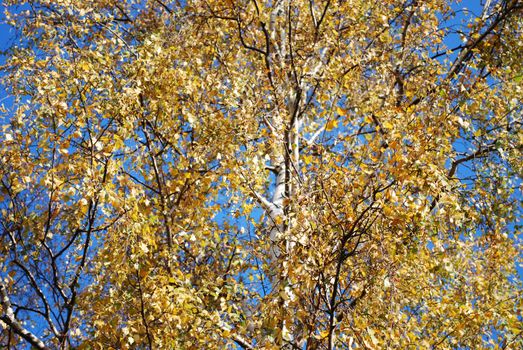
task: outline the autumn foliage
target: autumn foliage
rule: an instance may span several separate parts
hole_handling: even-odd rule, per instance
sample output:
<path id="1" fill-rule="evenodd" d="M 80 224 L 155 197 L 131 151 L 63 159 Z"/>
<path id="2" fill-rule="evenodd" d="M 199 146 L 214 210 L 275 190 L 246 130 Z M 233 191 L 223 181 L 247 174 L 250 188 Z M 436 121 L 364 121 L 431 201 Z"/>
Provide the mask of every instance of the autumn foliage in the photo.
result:
<path id="1" fill-rule="evenodd" d="M 10 47 L 6 51 L 0 79 L 9 96 L 2 102 L 0 134 L 0 347 L 8 349 L 399 349 L 523 349 L 521 261 L 522 189 L 523 3 L 519 0 L 483 1 L 478 14 L 464 9 L 468 4 L 446 0 L 191 0 L 185 1 L 115 0 L 4 0 L 5 19 L 14 29 Z"/>

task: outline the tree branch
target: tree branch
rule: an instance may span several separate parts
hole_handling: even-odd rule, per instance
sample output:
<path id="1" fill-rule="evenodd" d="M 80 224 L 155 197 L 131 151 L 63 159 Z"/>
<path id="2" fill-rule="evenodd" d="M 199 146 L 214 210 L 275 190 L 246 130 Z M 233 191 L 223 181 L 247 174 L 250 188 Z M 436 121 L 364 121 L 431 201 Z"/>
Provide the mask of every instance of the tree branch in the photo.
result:
<path id="1" fill-rule="evenodd" d="M 10 300 L 8 296 L 7 291 L 2 281 L 0 281 L 0 304 L 3 309 L 3 313 L 0 317 L 0 320 L 9 326 L 11 330 L 28 342 L 35 348 L 41 350 L 50 350 L 38 337 L 23 327 L 20 323 L 15 317 Z"/>

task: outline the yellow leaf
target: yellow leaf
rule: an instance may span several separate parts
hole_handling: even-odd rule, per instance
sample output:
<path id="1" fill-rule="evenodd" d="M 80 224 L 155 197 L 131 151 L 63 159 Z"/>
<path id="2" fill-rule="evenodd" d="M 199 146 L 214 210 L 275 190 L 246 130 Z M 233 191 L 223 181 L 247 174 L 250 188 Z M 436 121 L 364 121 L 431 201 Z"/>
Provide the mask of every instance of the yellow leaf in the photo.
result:
<path id="1" fill-rule="evenodd" d="M 307 165 L 311 163 L 312 161 L 312 156 L 310 155 L 305 155 L 302 157 L 305 164 Z"/>
<path id="2" fill-rule="evenodd" d="M 393 124 L 391 122 L 387 121 L 386 121 L 382 123 L 383 128 L 387 129 L 388 130 L 392 129 L 393 128 Z"/>
<path id="3" fill-rule="evenodd" d="M 333 119 L 332 119 L 328 121 L 325 127 L 325 129 L 326 131 L 330 131 L 337 127 L 337 120 Z"/>
<path id="4" fill-rule="evenodd" d="M 88 63 L 84 61 L 83 61 L 81 62 L 76 66 L 81 70 L 86 71 L 87 71 L 91 68 L 90 67 Z"/>

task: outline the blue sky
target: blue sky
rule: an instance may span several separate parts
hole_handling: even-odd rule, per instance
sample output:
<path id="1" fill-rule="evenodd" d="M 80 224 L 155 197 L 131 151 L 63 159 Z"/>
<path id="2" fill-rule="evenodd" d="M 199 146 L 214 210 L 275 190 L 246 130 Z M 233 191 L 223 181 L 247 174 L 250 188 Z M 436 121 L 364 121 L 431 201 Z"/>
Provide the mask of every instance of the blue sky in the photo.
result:
<path id="1" fill-rule="evenodd" d="M 5 22 L 5 18 L 3 10 L 3 5 L 0 9 L 0 65 L 3 65 L 5 62 L 5 56 L 2 52 L 13 42 L 14 32 L 10 26 L 4 23 Z M 4 100 L 6 95 L 4 86 L 0 85 L 0 106 L 3 102 L 5 104 Z M 0 77 L 2 74 L 1 69 L 0 71 Z"/>
<path id="2" fill-rule="evenodd" d="M 0 13 L 0 50 L 4 50 L 4 48 L 8 46 L 9 42 L 13 36 L 14 32 L 10 29 L 12 28 L 3 22 L 5 22 L 5 17 L 3 11 L 3 6 Z M 0 55 L 0 63 L 4 63 L 4 55 Z"/>

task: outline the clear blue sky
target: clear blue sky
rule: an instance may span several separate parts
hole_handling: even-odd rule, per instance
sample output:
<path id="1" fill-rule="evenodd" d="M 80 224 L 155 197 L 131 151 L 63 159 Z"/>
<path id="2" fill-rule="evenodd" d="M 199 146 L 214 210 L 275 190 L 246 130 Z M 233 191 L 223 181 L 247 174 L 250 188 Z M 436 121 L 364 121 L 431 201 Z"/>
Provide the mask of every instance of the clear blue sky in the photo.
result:
<path id="1" fill-rule="evenodd" d="M 4 10 L 4 6 L 0 6 L 0 65 L 3 65 L 5 61 L 5 57 L 3 52 L 9 45 L 13 41 L 14 33 L 10 26 L 4 23 L 5 21 Z M 5 92 L 4 87 L 0 84 L 0 105 L 5 97 Z M 1 2 L 0 0 L 0 5 L 4 5 Z M 0 77 L 2 73 L 0 69 Z"/>
<path id="2" fill-rule="evenodd" d="M 9 25 L 4 24 L 5 21 L 5 17 L 3 11 L 3 5 L 1 9 L 0 7 L 0 50 L 4 50 L 7 47 L 10 40 L 13 36 L 13 34 L 14 34 Z M 4 58 L 2 54 L 0 57 L 0 63 L 4 63 Z"/>

